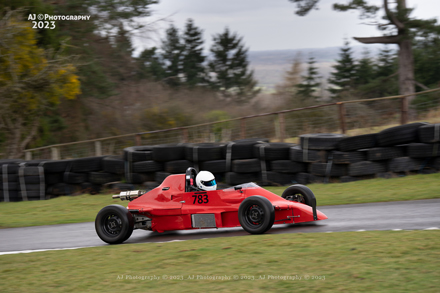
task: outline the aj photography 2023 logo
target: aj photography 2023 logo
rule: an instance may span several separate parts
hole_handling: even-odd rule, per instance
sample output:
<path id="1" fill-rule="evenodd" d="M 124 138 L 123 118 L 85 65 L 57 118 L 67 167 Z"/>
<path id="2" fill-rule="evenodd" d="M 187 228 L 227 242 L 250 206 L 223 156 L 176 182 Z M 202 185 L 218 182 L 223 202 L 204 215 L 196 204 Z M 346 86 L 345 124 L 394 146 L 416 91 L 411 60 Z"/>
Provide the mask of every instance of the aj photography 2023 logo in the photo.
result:
<path id="1" fill-rule="evenodd" d="M 33 25 L 32 28 L 37 29 L 55 29 L 56 25 L 55 21 L 59 20 L 70 21 L 75 21 L 90 20 L 90 15 L 59 15 L 39 14 L 29 14 L 28 19 L 29 20 L 31 20 Z"/>

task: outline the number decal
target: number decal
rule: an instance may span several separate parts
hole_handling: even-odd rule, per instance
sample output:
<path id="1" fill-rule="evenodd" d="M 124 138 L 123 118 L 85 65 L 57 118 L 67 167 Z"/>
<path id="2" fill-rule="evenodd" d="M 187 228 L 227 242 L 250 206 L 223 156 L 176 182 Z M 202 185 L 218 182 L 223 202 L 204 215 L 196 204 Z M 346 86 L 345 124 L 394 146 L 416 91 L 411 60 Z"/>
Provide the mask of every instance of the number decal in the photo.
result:
<path id="1" fill-rule="evenodd" d="M 191 196 L 194 198 L 193 204 L 205 204 L 209 202 L 209 199 L 207 194 L 195 194 Z"/>

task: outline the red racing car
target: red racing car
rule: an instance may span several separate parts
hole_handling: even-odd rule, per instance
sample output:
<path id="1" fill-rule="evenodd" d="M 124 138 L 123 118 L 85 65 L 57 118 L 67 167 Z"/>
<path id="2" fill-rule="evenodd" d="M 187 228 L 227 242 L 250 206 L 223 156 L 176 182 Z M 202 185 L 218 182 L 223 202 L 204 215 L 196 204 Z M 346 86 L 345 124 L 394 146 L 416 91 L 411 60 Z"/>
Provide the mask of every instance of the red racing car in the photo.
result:
<path id="1" fill-rule="evenodd" d="M 112 197 L 130 201 L 127 208 L 120 205 L 109 205 L 100 210 L 95 221 L 95 228 L 98 235 L 103 241 L 112 244 L 122 243 L 130 237 L 134 229 L 142 229 L 160 232 L 172 230 L 184 230 L 210 228 L 243 227 L 243 229 L 252 234 L 261 234 L 269 230 L 273 224 L 289 224 L 314 221 L 327 219 L 327 216 L 316 209 L 316 199 L 312 191 L 307 187 L 299 184 L 288 187 L 283 193 L 281 197 L 262 188 L 254 183 L 247 183 L 224 189 L 208 191 L 191 191 L 196 189 L 194 184 L 197 173 L 194 168 L 189 168 L 185 174 L 170 175 L 157 188 L 145 193 L 138 191 L 126 191 Z"/>

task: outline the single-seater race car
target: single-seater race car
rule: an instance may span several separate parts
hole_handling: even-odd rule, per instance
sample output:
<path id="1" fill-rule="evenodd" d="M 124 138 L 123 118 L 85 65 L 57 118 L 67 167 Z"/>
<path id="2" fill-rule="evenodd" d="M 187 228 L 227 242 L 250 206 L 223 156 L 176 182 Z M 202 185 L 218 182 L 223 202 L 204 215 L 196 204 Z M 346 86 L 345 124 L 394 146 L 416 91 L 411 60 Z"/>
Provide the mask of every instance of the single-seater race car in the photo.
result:
<path id="1" fill-rule="evenodd" d="M 100 210 L 95 221 L 95 228 L 98 235 L 103 241 L 112 244 L 122 243 L 130 237 L 134 229 L 142 229 L 160 232 L 172 230 L 185 230 L 211 228 L 241 227 L 251 234 L 262 234 L 269 230 L 273 224 L 289 224 L 314 221 L 327 219 L 327 216 L 316 209 L 316 199 L 312 191 L 307 187 L 299 184 L 288 187 L 283 193 L 281 197 L 262 188 L 254 183 L 247 183 L 224 189 L 208 191 L 198 191 L 194 184 L 197 171 L 193 168 L 188 168 L 185 174 L 170 175 L 163 181 L 161 185 L 146 193 L 139 190 L 122 192 L 112 197 L 130 201 L 127 208 L 120 205 L 109 205 Z"/>

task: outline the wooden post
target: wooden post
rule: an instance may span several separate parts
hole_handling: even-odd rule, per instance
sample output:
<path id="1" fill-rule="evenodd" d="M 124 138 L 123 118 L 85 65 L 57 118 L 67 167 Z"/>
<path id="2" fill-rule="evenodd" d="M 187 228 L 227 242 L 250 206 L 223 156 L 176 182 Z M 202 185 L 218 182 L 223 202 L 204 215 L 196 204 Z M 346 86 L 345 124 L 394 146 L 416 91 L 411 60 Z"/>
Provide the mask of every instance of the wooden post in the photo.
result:
<path id="1" fill-rule="evenodd" d="M 25 160 L 27 161 L 32 160 L 32 152 L 30 151 L 25 151 Z"/>
<path id="2" fill-rule="evenodd" d="M 242 139 L 246 138 L 246 122 L 245 118 L 241 118 L 240 121 L 240 138 Z"/>
<path id="3" fill-rule="evenodd" d="M 279 132 L 279 138 L 280 142 L 284 142 L 285 136 L 285 124 L 284 113 L 278 113 Z"/>
<path id="4" fill-rule="evenodd" d="M 95 156 L 102 156 L 102 146 L 101 141 L 96 141 L 94 142 L 95 148 Z"/>
<path id="5" fill-rule="evenodd" d="M 338 107 L 339 113 L 340 126 L 342 134 L 345 134 L 346 132 L 346 111 L 344 103 L 340 102 L 337 103 Z"/>
<path id="6" fill-rule="evenodd" d="M 408 122 L 408 108 L 409 104 L 408 101 L 408 97 L 403 97 L 401 101 L 401 122 L 400 120 L 401 125 L 407 124 Z"/>
<path id="7" fill-rule="evenodd" d="M 183 138 L 183 142 L 186 143 L 188 142 L 188 130 L 187 128 L 183 128 L 182 130 Z"/>
<path id="8" fill-rule="evenodd" d="M 135 138 L 135 142 L 136 146 L 141 146 L 141 136 L 140 134 L 136 134 Z"/>
<path id="9" fill-rule="evenodd" d="M 51 159 L 54 160 L 60 160 L 60 155 L 59 148 L 55 147 L 52 147 L 51 150 Z"/>

